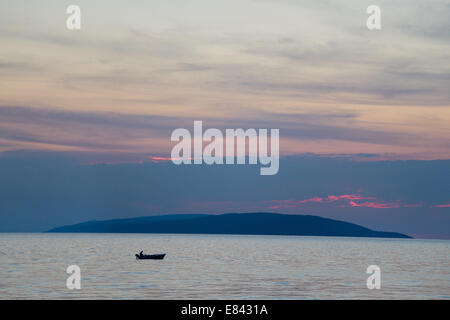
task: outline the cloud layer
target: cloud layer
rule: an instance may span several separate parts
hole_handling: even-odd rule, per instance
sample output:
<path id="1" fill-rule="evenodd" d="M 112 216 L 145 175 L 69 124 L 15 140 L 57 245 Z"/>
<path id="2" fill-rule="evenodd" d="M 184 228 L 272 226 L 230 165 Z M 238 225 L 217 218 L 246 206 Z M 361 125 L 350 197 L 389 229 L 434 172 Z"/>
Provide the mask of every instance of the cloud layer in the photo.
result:
<path id="1" fill-rule="evenodd" d="M 308 152 L 321 153 L 397 153 L 406 158 L 433 159 L 450 157 L 450 94 L 450 42 L 446 32 L 450 27 L 448 20 L 450 11 L 448 1 L 433 1 L 425 6 L 421 1 L 378 1 L 382 11 L 382 30 L 373 33 L 365 28 L 366 4 L 356 1 L 195 1 L 187 4 L 182 1 L 147 1 L 131 6 L 124 1 L 79 1 L 83 16 L 82 30 L 74 33 L 65 29 L 65 6 L 51 1 L 31 3 L 20 0 L 0 5 L 0 39 L 2 43 L 0 101 L 2 129 L 1 150 L 28 148 L 51 149 L 117 149 L 132 152 L 149 147 L 167 154 L 161 141 L 168 129 L 192 119 L 207 120 L 210 126 L 280 128 L 285 140 L 283 152 L 287 154 Z M 57 135 L 55 127 L 66 128 L 66 135 Z M 29 113 L 36 124 L 29 125 L 27 117 Z M 10 107 L 19 107 L 14 116 Z M 47 122 L 42 117 L 45 113 L 50 117 Z M 37 116 L 36 109 L 41 109 L 41 117 Z"/>

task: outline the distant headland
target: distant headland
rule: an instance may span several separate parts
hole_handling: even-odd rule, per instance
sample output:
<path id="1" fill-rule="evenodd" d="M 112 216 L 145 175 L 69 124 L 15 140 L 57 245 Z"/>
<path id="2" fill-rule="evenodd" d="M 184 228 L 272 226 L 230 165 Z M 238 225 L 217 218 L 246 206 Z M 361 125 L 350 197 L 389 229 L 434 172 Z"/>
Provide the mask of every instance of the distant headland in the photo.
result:
<path id="1" fill-rule="evenodd" d="M 281 235 L 314 236 L 370 237 L 387 238 L 413 238 L 404 234 L 393 232 L 375 231 L 352 223 L 309 215 L 300 215 L 269 213 L 228 213 L 219 215 L 197 214 L 182 214 L 153 216 L 99 221 L 95 220 L 77 224 L 58 227 L 47 231 L 48 232 L 83 233 L 161 233 L 184 234 L 225 234 L 248 235 Z"/>

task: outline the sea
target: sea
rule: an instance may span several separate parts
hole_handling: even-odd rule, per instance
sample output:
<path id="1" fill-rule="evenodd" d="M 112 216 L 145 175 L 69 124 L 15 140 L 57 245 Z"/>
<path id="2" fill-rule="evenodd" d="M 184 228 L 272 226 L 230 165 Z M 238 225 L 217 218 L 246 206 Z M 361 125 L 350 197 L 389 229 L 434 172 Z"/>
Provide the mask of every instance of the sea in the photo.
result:
<path id="1" fill-rule="evenodd" d="M 0 233 L 0 299 L 218 299 L 450 299 L 450 240 L 440 240 L 322 237 L 231 235 L 138 234 Z M 164 260 L 136 260 L 135 254 L 142 250 L 146 253 L 166 253 Z M 377 266 L 380 287 L 369 289 L 367 282 L 374 283 L 373 267 L 366 273 L 369 266 Z M 69 266 L 77 266 L 80 273 L 71 274 L 66 272 Z M 80 289 L 73 288 L 73 277 L 79 275 Z M 67 280 L 70 276 L 72 285 L 68 287 Z"/>

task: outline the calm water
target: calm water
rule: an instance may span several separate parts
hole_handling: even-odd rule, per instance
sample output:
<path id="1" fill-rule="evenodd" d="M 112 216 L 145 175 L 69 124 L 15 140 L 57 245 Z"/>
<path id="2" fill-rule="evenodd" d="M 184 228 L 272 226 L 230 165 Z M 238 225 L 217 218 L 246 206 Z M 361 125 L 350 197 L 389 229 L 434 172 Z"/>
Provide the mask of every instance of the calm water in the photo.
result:
<path id="1" fill-rule="evenodd" d="M 0 234 L 0 299 L 105 299 L 109 298 L 120 299 L 370 299 L 450 299 L 450 241 L 340 238 L 313 237 L 265 236 L 127 234 Z M 66 267 L 76 263 L 81 269 L 81 290 L 70 290 L 66 288 Z M 381 266 L 381 290 L 369 290 L 366 286 L 366 267 L 372 264 Z M 134 254 L 142 249 L 146 251 L 168 253 L 164 260 L 136 261 Z"/>

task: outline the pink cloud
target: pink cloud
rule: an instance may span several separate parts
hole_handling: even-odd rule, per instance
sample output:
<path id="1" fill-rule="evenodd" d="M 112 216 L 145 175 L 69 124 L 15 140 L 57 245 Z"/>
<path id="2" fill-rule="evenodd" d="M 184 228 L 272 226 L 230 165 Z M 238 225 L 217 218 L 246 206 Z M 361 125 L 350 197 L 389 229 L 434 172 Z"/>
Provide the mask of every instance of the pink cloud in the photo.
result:
<path id="1" fill-rule="evenodd" d="M 151 158 L 152 162 L 169 161 L 178 160 L 182 160 L 179 158 L 164 157 L 152 156 Z M 193 159 L 191 158 L 187 158 L 191 160 Z"/>
<path id="2" fill-rule="evenodd" d="M 436 207 L 441 208 L 446 207 L 450 207 L 450 204 L 443 204 L 439 205 L 434 205 L 431 207 Z"/>
<path id="3" fill-rule="evenodd" d="M 351 200 L 352 201 L 349 201 L 350 206 L 355 207 L 360 207 L 377 208 L 381 209 L 392 208 L 399 208 L 400 206 L 400 204 L 398 202 L 394 203 L 385 203 L 383 202 L 379 203 L 373 202 L 369 202 L 357 203 Z"/>
<path id="4" fill-rule="evenodd" d="M 400 201 L 395 202 L 373 201 L 357 202 L 357 200 L 376 200 L 376 197 L 363 196 L 359 194 L 347 194 L 343 195 L 331 195 L 324 198 L 318 196 L 306 199 L 300 200 L 291 199 L 283 200 L 272 200 L 273 205 L 267 207 L 271 209 L 288 208 L 292 208 L 297 207 L 303 204 L 310 203 L 326 203 L 343 202 L 347 205 L 354 207 L 362 207 L 382 209 L 391 208 L 398 208 L 401 206 Z M 422 204 L 416 205 L 407 205 L 410 207 L 418 206 Z"/>
<path id="5" fill-rule="evenodd" d="M 323 202 L 323 199 L 320 197 L 314 197 L 312 198 L 311 198 L 299 201 L 298 203 L 302 203 L 315 202 Z"/>
<path id="6" fill-rule="evenodd" d="M 359 195 L 353 194 L 349 194 L 351 195 L 341 195 L 339 196 L 331 195 L 327 197 L 327 201 L 332 202 L 342 200 L 342 199 L 347 200 L 356 200 L 373 199 L 377 199 L 373 197 L 364 197 Z"/>
<path id="7" fill-rule="evenodd" d="M 172 161 L 172 158 L 168 157 L 162 157 L 152 156 L 151 159 L 153 162 L 166 161 Z"/>
<path id="8" fill-rule="evenodd" d="M 310 202 L 314 202 L 318 203 L 319 202 L 323 202 L 323 198 L 319 197 L 315 197 L 311 198 L 302 200 L 289 199 L 283 200 L 273 200 L 270 202 L 274 202 L 277 204 L 272 207 L 268 207 L 271 208 L 292 207 L 296 207 L 297 205 L 306 203 Z"/>

